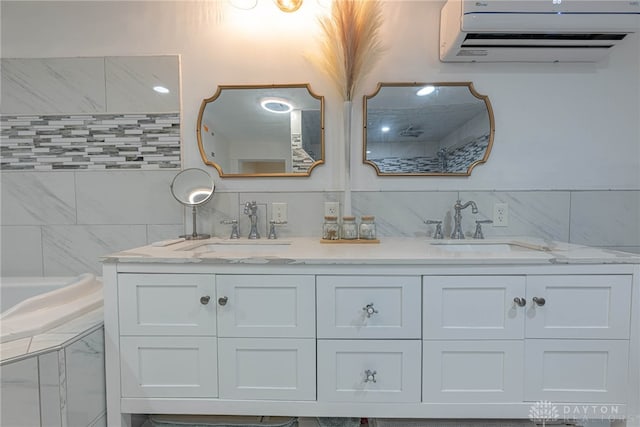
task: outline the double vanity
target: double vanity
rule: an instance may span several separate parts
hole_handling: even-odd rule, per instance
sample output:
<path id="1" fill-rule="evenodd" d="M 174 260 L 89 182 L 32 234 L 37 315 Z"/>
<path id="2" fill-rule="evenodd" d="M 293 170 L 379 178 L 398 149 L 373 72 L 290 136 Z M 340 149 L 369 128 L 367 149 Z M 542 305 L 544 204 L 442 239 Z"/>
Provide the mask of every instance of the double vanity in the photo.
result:
<path id="1" fill-rule="evenodd" d="M 379 245 L 325 244 L 314 238 L 294 238 L 286 240 L 211 239 L 146 246 L 110 255 L 104 258 L 105 319 L 108 425 L 130 424 L 130 414 L 202 414 L 430 418 L 536 419 L 536 405 L 552 402 L 555 421 L 628 420 L 626 425 L 638 425 L 639 404 L 640 350 L 640 256 L 557 242 L 544 242 L 529 238 L 493 240 L 431 240 L 416 238 L 384 238 Z"/>

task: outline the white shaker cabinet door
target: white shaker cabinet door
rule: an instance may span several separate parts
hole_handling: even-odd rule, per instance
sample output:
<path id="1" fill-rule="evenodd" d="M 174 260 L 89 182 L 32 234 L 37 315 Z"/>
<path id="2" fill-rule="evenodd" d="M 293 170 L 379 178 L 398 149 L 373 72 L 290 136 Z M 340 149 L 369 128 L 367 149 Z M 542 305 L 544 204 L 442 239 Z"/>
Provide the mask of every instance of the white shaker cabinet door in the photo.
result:
<path id="1" fill-rule="evenodd" d="M 118 274 L 118 290 L 120 329 L 120 335 L 207 335 L 214 336 L 216 332 L 215 275 L 191 274 Z"/>
<path id="2" fill-rule="evenodd" d="M 522 339 L 524 335 L 525 302 L 525 276 L 423 276 L 423 339 Z"/>
<path id="3" fill-rule="evenodd" d="M 122 397 L 150 398 L 159 397 L 217 397 L 218 390 L 216 337 L 195 337 L 185 336 L 159 337 L 155 336 L 147 337 L 133 337 L 121 337 L 121 377 Z"/>
<path id="4" fill-rule="evenodd" d="M 423 341 L 423 393 L 422 398 L 424 402 L 447 403 L 471 402 L 476 403 L 521 402 L 523 398 L 523 385 L 524 345 L 522 340 L 488 340 L 476 341 Z"/>
<path id="5" fill-rule="evenodd" d="M 552 275 L 548 276 L 527 276 L 527 307 L 526 338 L 629 339 L 631 300 L 631 275 Z"/>
<path id="6" fill-rule="evenodd" d="M 628 360 L 629 342 L 624 340 L 561 340 L 527 339 L 525 347 L 525 401 L 546 400 L 560 402 L 615 403 L 625 402 L 628 397 Z"/>
<path id="7" fill-rule="evenodd" d="M 337 402 L 403 402 L 420 402 L 421 366 L 421 342 L 417 340 L 318 340 L 318 401 Z"/>
<path id="8" fill-rule="evenodd" d="M 271 338 L 267 339 L 245 338 L 219 338 L 220 397 L 227 399 L 309 400 L 316 400 L 316 377 L 315 372 L 316 348 L 314 339 Z"/>
<path id="9" fill-rule="evenodd" d="M 419 276 L 318 276 L 317 283 L 318 338 L 420 338 L 421 282 Z"/>
<path id="10" fill-rule="evenodd" d="M 267 338 L 284 337 L 311 338 L 315 337 L 315 277 L 299 275 L 216 275 L 218 323 L 218 337 L 248 337 Z"/>

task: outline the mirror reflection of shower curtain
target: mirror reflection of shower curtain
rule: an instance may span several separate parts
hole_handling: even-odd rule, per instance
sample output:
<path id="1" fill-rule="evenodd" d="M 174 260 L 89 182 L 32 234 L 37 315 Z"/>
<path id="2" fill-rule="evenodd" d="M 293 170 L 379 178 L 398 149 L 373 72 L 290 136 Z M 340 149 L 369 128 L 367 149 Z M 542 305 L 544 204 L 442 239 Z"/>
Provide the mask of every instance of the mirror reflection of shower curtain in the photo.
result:
<path id="1" fill-rule="evenodd" d="M 439 168 L 441 172 L 446 172 L 448 168 L 448 160 L 449 154 L 445 148 L 442 148 L 437 152 L 439 164 Z"/>

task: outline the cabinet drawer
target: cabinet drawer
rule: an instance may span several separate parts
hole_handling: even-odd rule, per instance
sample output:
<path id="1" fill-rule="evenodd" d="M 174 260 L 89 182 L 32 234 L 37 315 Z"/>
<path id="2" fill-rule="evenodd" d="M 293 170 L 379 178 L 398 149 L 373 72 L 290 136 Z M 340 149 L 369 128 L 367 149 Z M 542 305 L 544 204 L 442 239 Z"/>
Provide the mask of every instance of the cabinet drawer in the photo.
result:
<path id="1" fill-rule="evenodd" d="M 214 275 L 182 274 L 119 274 L 118 279 L 118 291 L 120 330 L 120 335 L 215 335 L 216 327 L 216 309 L 214 301 L 215 296 L 214 285 Z"/>
<path id="2" fill-rule="evenodd" d="M 488 340 L 484 341 L 423 341 L 423 391 L 422 398 L 423 402 L 446 403 L 472 402 L 479 403 L 521 402 L 523 397 L 522 385 L 523 381 L 523 351 L 524 345 L 522 340 Z"/>
<path id="3" fill-rule="evenodd" d="M 218 303 L 218 336 L 223 337 L 282 337 L 315 338 L 315 276 L 285 275 L 217 275 L 216 280 Z M 220 305 L 220 301 L 224 301 L 224 305 Z"/>
<path id="4" fill-rule="evenodd" d="M 318 401 L 339 402 L 420 402 L 421 366 L 421 342 L 417 340 L 360 340 L 356 341 L 338 340 L 318 340 Z"/>
<path id="5" fill-rule="evenodd" d="M 314 339 L 273 339 L 219 338 L 220 391 L 220 397 L 228 399 L 310 400 L 316 400 L 316 382 L 315 367 L 316 359 Z"/>
<path id="6" fill-rule="evenodd" d="M 318 338 L 417 338 L 421 338 L 420 323 L 421 301 L 420 276 L 318 276 L 317 284 Z"/>
<path id="7" fill-rule="evenodd" d="M 527 296 L 528 306 L 526 326 L 526 338 L 560 338 L 629 339 L 631 299 L 631 275 L 553 275 L 551 276 L 527 276 Z M 544 305 L 538 305 L 532 302 L 533 297 L 544 298 Z"/>
<path id="8" fill-rule="evenodd" d="M 515 303 L 516 298 L 525 299 L 525 276 L 423 276 L 423 339 L 522 339 L 524 335 L 524 321 L 526 308 Z"/>
<path id="9" fill-rule="evenodd" d="M 121 337 L 120 341 L 121 351 L 121 377 L 122 397 L 137 397 L 141 398 L 162 397 L 218 397 L 217 360 L 216 337 Z"/>
<path id="10" fill-rule="evenodd" d="M 525 345 L 525 401 L 550 401 L 607 403 L 624 402 L 628 399 L 627 387 L 628 375 L 628 358 L 629 342 L 624 340 L 549 340 L 529 339 Z"/>

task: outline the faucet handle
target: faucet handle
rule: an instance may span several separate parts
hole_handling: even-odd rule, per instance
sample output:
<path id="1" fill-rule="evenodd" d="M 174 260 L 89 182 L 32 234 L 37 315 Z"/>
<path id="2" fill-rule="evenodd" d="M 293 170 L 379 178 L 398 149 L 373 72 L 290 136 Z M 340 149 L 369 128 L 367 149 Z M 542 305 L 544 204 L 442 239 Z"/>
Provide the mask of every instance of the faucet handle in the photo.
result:
<path id="1" fill-rule="evenodd" d="M 231 233 L 229 238 L 232 239 L 239 239 L 239 237 L 238 220 L 235 219 L 231 220 L 223 220 L 219 222 L 222 224 L 232 225 Z"/>
<path id="2" fill-rule="evenodd" d="M 280 225 L 287 224 L 287 221 L 271 220 L 269 221 L 270 227 L 268 235 L 268 239 L 277 239 L 277 237 L 275 225 Z"/>
<path id="3" fill-rule="evenodd" d="M 425 220 L 424 223 L 428 225 L 436 225 L 436 229 L 434 233 L 434 239 L 443 239 L 444 237 L 442 230 L 442 221 L 440 220 Z"/>
<path id="4" fill-rule="evenodd" d="M 493 221 L 488 219 L 486 220 L 476 220 L 476 227 L 475 232 L 473 238 L 476 239 L 484 239 L 484 237 L 481 226 L 483 224 L 489 224 L 493 223 Z"/>

